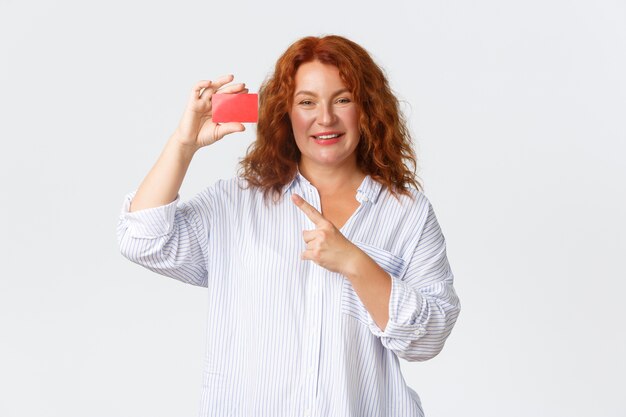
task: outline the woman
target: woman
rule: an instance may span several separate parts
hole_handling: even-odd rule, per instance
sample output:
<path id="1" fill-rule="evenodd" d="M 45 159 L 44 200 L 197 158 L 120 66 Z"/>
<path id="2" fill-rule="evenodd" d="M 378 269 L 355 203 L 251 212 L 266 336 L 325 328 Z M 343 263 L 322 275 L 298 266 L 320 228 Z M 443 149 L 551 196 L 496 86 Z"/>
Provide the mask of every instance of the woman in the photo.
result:
<path id="1" fill-rule="evenodd" d="M 419 396 L 404 383 L 398 360 L 424 361 L 439 353 L 461 309 L 453 287 L 453 276 L 446 257 L 445 241 L 431 206 L 406 163 L 416 164 L 410 138 L 384 74 L 362 47 L 340 36 L 302 38 L 289 47 L 277 62 L 275 72 L 261 87 L 257 139 L 248 151 L 237 177 L 215 183 L 186 203 L 179 203 L 178 190 L 195 151 L 245 127 L 238 123 L 215 124 L 211 119 L 211 98 L 214 93 L 246 93 L 245 84 L 232 84 L 232 75 L 196 84 L 183 117 L 152 170 L 137 190 L 126 197 L 117 232 L 123 255 L 158 273 L 209 289 L 208 343 L 205 358 L 200 416 L 423 416 Z"/>

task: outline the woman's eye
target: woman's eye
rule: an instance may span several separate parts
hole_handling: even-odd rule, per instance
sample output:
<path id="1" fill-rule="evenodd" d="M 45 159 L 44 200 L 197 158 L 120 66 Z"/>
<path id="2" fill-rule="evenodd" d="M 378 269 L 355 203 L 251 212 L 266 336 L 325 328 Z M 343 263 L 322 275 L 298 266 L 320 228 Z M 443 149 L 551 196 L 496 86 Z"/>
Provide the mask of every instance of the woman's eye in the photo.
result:
<path id="1" fill-rule="evenodd" d="M 340 98 L 339 100 L 338 98 L 338 103 L 339 103 L 343 104 L 348 103 L 352 101 L 348 98 Z"/>
<path id="2" fill-rule="evenodd" d="M 310 100 L 303 100 L 299 103 L 303 105 L 308 105 L 312 104 L 312 101 Z"/>

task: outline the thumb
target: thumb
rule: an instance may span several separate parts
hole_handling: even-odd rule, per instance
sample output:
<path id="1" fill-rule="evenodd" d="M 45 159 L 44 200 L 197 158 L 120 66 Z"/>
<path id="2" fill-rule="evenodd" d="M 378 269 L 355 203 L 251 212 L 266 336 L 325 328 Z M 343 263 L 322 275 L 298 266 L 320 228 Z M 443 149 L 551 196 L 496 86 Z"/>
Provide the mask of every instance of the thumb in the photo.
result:
<path id="1" fill-rule="evenodd" d="M 217 134 L 216 140 L 220 139 L 229 134 L 237 132 L 241 132 L 245 131 L 245 127 L 242 123 L 230 122 L 228 123 L 222 123 L 216 126 L 216 130 Z"/>

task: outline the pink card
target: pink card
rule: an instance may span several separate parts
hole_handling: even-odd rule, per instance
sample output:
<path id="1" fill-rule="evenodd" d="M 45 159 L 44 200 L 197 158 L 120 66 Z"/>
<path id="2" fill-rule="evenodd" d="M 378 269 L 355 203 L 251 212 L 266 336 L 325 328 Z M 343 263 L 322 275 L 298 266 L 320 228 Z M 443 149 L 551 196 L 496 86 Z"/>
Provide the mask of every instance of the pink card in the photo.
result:
<path id="1" fill-rule="evenodd" d="M 212 120 L 217 123 L 235 122 L 246 123 L 255 123 L 258 119 L 258 94 L 213 94 L 212 98 Z"/>

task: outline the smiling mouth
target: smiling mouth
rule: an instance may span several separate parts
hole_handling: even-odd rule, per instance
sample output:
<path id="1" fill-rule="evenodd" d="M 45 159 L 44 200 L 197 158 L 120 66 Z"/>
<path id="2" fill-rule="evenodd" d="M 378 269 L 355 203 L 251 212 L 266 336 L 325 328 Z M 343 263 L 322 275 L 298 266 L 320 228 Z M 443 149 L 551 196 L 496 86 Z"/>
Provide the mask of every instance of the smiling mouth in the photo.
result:
<path id="1" fill-rule="evenodd" d="M 344 133 L 338 133 L 336 134 L 330 134 L 324 135 L 312 136 L 314 139 L 319 140 L 329 140 L 338 138 L 344 135 L 342 134 Z"/>

